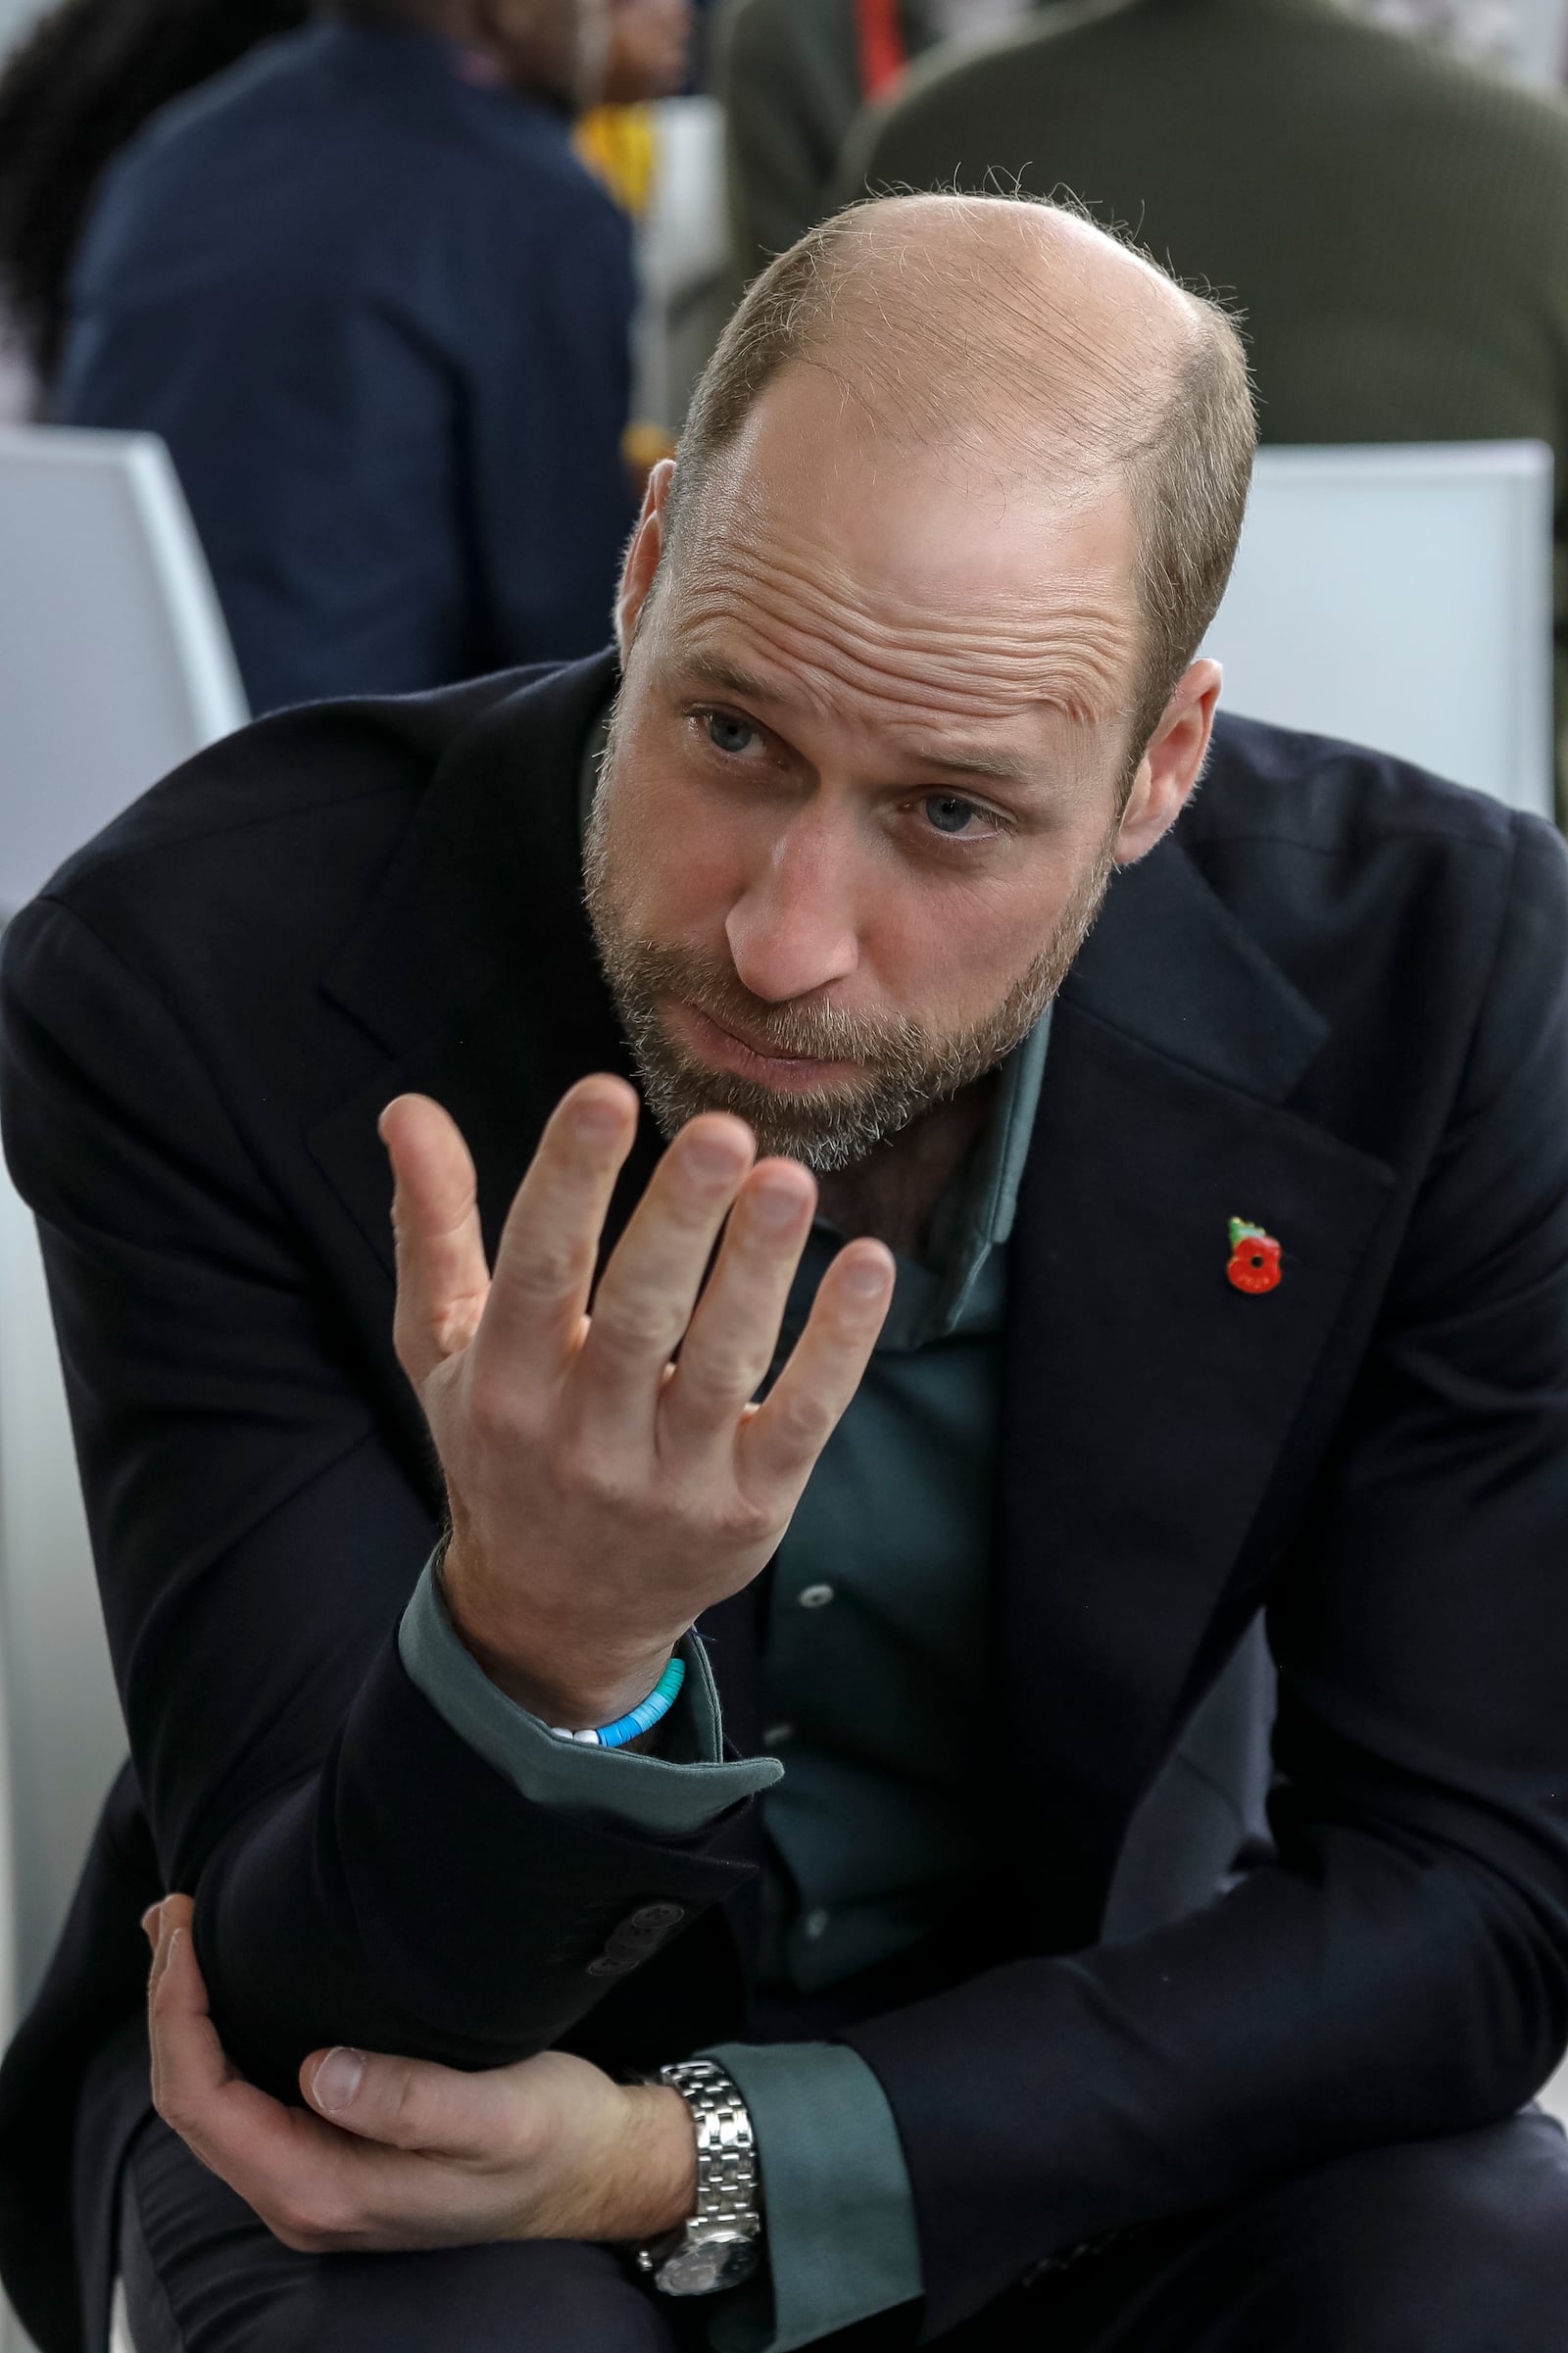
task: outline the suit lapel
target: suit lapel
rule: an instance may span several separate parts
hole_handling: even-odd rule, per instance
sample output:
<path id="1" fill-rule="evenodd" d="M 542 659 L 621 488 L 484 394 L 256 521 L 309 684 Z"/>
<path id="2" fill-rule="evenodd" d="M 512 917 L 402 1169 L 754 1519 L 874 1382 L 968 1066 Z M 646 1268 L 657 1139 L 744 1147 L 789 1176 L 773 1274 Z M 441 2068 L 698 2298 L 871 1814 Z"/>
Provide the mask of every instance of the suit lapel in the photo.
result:
<path id="1" fill-rule="evenodd" d="M 399 1091 L 423 1091 L 442 1103 L 462 1127 L 477 1166 L 482 1223 L 491 1251 L 546 1118 L 568 1085 L 594 1069 L 633 1074 L 598 965 L 582 899 L 578 793 L 583 746 L 614 683 L 613 662 L 604 657 L 522 687 L 466 731 L 440 765 L 384 877 L 322 979 L 323 992 L 383 1049 L 366 1087 L 311 1130 L 309 1146 L 390 1276 L 390 1177 L 373 1123 L 382 1104 Z M 610 1223 L 612 1236 L 645 1182 L 658 1148 L 646 1121 Z"/>
<path id="2" fill-rule="evenodd" d="M 1052 1851 L 1055 1896 L 1089 1935 L 1127 1817 L 1168 1745 L 1200 1643 L 1240 1555 L 1392 1189 L 1392 1172 L 1285 1106 L 1325 1039 L 1325 1023 L 1237 924 L 1172 841 L 1121 879 L 1059 1003 L 1011 1249 L 1000 1528 L 1002 1703 Z M 1262 1224 L 1285 1245 L 1278 1289 L 1249 1297 L 1226 1278 L 1231 1216 Z"/>
<path id="3" fill-rule="evenodd" d="M 379 1048 L 368 1083 L 310 1132 L 309 1145 L 384 1271 L 387 1331 L 392 1307 L 391 1181 L 374 1123 L 385 1103 L 401 1091 L 427 1093 L 453 1113 L 474 1157 L 485 1241 L 493 1257 L 505 1217 L 551 1110 L 573 1081 L 596 1069 L 635 1078 L 599 967 L 580 889 L 579 787 L 584 745 L 615 682 L 614 664 L 606 659 L 557 673 L 508 698 L 462 737 L 439 768 L 384 877 L 321 981 L 324 992 Z M 760 1745 L 756 1593 L 745 1593 L 704 1618 L 730 1740 L 745 1753 Z M 606 1222 L 609 1249 L 649 1180 L 662 1144 L 647 1116 Z"/>

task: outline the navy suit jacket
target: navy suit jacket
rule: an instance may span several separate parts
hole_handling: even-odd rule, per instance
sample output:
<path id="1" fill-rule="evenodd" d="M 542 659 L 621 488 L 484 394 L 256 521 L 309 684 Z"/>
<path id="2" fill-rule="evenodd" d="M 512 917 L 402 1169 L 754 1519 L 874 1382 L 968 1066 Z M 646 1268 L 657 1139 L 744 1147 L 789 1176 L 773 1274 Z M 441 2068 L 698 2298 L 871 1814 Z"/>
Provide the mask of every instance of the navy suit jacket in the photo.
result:
<path id="1" fill-rule="evenodd" d="M 632 278 L 628 223 L 572 155 L 568 123 L 541 105 L 474 79 L 469 52 L 414 32 L 326 24 L 273 44 L 160 117 L 111 172 L 83 241 L 56 415 L 66 424 L 153 430 L 167 440 L 211 564 L 254 710 L 328 696 L 417 691 L 506 665 L 585 655 L 605 642 L 619 555 L 635 515 L 619 447 L 628 408 Z"/>
<path id="2" fill-rule="evenodd" d="M 929 2334 L 951 2328 L 1051 2253 L 1116 2227 L 1225 2199 L 1342 2151 L 1473 2127 L 1514 2109 L 1551 2073 L 1568 2018 L 1568 869 L 1551 829 L 1373 754 L 1223 719 L 1205 787 L 1171 838 L 1120 878 L 1061 996 L 1011 1244 L 995 1593 L 998 1761 L 1009 1810 L 989 1896 L 896 1987 L 848 1988 L 838 2027 L 887 2088 L 914 2183 Z M 198 1945 L 223 2034 L 248 2072 L 287 2094 L 304 2052 L 336 2039 L 482 2067 L 564 2041 L 609 2064 L 662 2058 L 745 2031 L 753 1811 L 672 1839 L 535 1806 L 464 1743 L 408 1679 L 394 1632 L 442 1517 L 428 1435 L 393 1351 L 389 1178 L 373 1122 L 395 1092 L 432 1092 L 468 1135 L 491 1245 L 551 1106 L 580 1073 L 627 1064 L 582 911 L 576 796 L 583 746 L 614 675 L 610 659 L 415 700 L 284 713 L 209 752 L 127 812 L 12 923 L 0 977 L 0 1079 L 12 1168 L 39 1216 L 131 1752 L 49 1978 L 0 2075 L 0 2264 L 46 2353 L 81 2343 L 74 2266 L 106 2296 L 106 2201 L 83 2210 L 74 2251 L 66 2185 L 83 2070 L 138 2008 L 146 1966 L 136 1911 L 168 1887 L 198 1890 Z M 1272 1860 L 1176 1926 L 1107 1940 L 1103 1904 L 1133 1812 L 1260 1603 L 1280 1672 Z M 732 1740 L 757 1745 L 755 1588 L 705 1621 Z M 1231 1216 L 1266 1225 L 1285 1248 L 1280 1287 L 1250 1297 L 1226 1281 Z M 685 1915 L 662 1950 L 613 1932 L 651 1900 Z M 656 1150 L 645 1134 L 610 1222 L 616 1231 Z"/>

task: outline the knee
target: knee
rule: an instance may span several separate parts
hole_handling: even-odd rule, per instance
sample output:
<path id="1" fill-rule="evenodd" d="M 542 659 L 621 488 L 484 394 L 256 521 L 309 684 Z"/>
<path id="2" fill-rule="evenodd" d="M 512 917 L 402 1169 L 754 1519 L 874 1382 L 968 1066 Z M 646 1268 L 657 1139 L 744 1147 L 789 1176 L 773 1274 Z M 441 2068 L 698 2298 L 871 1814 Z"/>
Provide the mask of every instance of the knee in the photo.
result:
<path id="1" fill-rule="evenodd" d="M 265 2329 L 245 2340 L 249 2353 L 675 2353 L 674 2343 L 653 2299 L 633 2284 L 608 2248 L 565 2242 L 518 2242 L 406 2255 L 303 2258 L 289 2293 L 279 2299 Z"/>
<path id="2" fill-rule="evenodd" d="M 1269 2320 L 1255 2341 L 1310 2353 L 1561 2353 L 1568 2303 L 1568 2143 L 1547 2119 L 1531 2115 L 1450 2140 L 1365 2153 L 1291 2183 L 1267 2201 L 1266 2226 L 1247 2250 L 1249 2301 Z"/>

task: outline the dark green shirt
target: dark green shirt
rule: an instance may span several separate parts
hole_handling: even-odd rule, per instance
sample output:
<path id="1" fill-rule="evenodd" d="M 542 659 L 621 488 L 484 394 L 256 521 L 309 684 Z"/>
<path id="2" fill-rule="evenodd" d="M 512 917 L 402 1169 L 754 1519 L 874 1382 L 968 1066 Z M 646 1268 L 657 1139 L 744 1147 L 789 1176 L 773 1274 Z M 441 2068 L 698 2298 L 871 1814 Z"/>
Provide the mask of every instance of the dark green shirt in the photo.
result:
<path id="1" fill-rule="evenodd" d="M 659 1757 L 564 1743 L 492 1686 L 454 1633 L 428 1572 L 404 1621 L 400 1647 L 410 1675 L 453 1726 L 534 1802 L 614 1811 L 634 1827 L 666 1832 L 696 1829 L 744 1795 L 760 1794 L 768 1838 L 787 1868 L 772 1873 L 773 1971 L 807 1991 L 848 1977 L 915 1945 L 960 1906 L 986 1859 L 975 1826 L 992 1818 L 987 1686 L 992 1507 L 998 1442 L 1005 1254 L 1047 1051 L 1049 1013 L 1004 1068 L 990 1127 L 938 1212 L 928 1267 L 901 1257 L 893 1306 L 861 1387 L 818 1463 L 773 1566 L 763 1665 L 772 1758 L 723 1764 L 716 1695 L 699 1641 L 687 1638 L 688 1685 Z M 919 2259 L 908 2180 L 891 2111 L 874 2075 L 857 2053 L 834 2043 L 720 2046 L 754 2115 L 766 2203 L 769 2276 L 762 2288 L 720 2299 L 710 2328 L 717 2353 L 783 2353 L 921 2293 Z M 798 1334 L 838 1239 L 819 1222 L 810 1238 L 786 1314 L 781 1357 Z"/>

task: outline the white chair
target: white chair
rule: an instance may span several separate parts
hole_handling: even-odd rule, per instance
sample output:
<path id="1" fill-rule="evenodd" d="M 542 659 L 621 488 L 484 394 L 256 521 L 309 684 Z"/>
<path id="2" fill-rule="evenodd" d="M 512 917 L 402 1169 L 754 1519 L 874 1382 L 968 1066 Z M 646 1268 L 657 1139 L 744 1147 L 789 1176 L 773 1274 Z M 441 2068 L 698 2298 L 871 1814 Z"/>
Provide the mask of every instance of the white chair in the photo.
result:
<path id="1" fill-rule="evenodd" d="M 1514 443 L 1266 449 L 1260 453 L 1235 570 L 1205 646 L 1226 667 L 1225 706 L 1240 712 L 1374 746 L 1546 816 L 1552 810 L 1552 465 L 1544 444 Z"/>
<path id="2" fill-rule="evenodd" d="M 27 427 L 0 430 L 0 922 L 31 896 L 66 856 L 167 771 L 246 720 L 246 702 L 208 569 L 166 449 L 155 437 Z M 0 2024 L 7 2034 L 35 1988 L 68 1906 L 100 1804 L 124 1751 L 124 1735 L 108 1662 L 39 1253 L 30 1216 L 0 1168 Z M 6 2353 L 21 2353 L 26 2341 L 11 2319 Z M 114 2353 L 131 2353 L 122 2327 Z"/>
<path id="3" fill-rule="evenodd" d="M 179 761 L 246 720 L 245 699 L 211 578 L 167 451 L 155 436 L 24 427 L 0 430 L 0 921 L 32 895 L 65 857 Z"/>
<path id="4" fill-rule="evenodd" d="M 0 1163 L 0 2041 L 6 2038 L 35 1989 L 66 1913 L 100 1806 L 124 1753 L 125 1740 L 101 1621 L 60 1370 L 33 1221 Z M 7 2353 L 22 2353 L 27 2342 L 13 2318 L 0 2331 Z"/>
<path id="5" fill-rule="evenodd" d="M 665 100 L 655 109 L 656 170 L 649 208 L 638 233 L 640 307 L 634 336 L 635 374 L 633 415 L 676 432 L 680 428 L 694 382 L 717 331 L 713 307 L 728 256 L 722 110 L 714 99 L 700 96 Z"/>
<path id="6" fill-rule="evenodd" d="M 31 1215 L 0 1167 L 0 1704 L 5 1732 L 0 1746 L 0 1864 L 5 1864 L 11 1901 L 0 1945 L 0 1985 L 19 2009 L 30 2000 L 66 1913 L 100 1807 L 125 1751 L 125 1737 L 109 1663 L 42 1265 Z"/>

